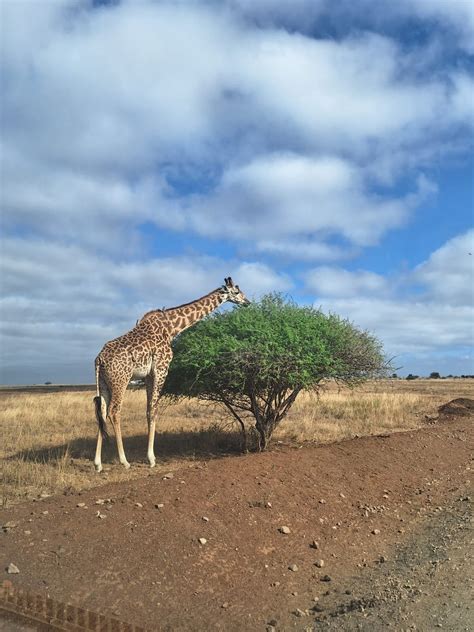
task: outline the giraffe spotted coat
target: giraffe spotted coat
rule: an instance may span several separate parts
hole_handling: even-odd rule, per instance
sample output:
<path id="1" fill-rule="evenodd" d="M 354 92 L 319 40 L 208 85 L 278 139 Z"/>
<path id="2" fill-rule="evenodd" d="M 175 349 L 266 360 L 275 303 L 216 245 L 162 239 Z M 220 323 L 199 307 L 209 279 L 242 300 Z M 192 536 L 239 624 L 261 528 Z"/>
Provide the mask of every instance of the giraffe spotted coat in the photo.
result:
<path id="1" fill-rule="evenodd" d="M 249 301 L 229 276 L 223 286 L 193 302 L 169 309 L 150 311 L 141 318 L 133 329 L 121 336 L 106 343 L 95 360 L 97 395 L 94 399 L 99 429 L 94 463 L 98 472 L 102 470 L 101 454 L 102 446 L 102 439 L 106 434 L 106 420 L 110 422 L 114 429 L 120 461 L 125 467 L 129 467 L 124 450 L 121 432 L 120 415 L 124 394 L 131 378 L 145 378 L 147 399 L 148 447 L 147 457 L 151 466 L 155 465 L 154 447 L 155 425 L 158 402 L 172 357 L 172 341 L 175 336 L 214 310 L 226 301 L 246 305 Z"/>

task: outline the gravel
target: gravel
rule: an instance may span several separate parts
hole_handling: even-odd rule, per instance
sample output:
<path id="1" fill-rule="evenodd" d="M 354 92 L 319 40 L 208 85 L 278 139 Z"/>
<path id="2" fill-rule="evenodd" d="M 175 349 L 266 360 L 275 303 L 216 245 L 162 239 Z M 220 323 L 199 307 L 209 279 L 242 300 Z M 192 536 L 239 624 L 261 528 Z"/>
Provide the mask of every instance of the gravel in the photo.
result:
<path id="1" fill-rule="evenodd" d="M 12 574 L 16 574 L 20 573 L 20 571 L 19 569 L 14 563 L 10 563 L 8 567 L 7 568 L 7 573 Z"/>

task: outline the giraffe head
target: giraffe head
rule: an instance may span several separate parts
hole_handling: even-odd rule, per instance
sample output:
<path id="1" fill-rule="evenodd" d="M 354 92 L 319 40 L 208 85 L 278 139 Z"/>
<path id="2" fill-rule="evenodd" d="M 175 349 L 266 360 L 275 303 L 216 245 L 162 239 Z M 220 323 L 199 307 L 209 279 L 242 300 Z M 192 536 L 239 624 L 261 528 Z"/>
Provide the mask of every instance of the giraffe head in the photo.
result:
<path id="1" fill-rule="evenodd" d="M 230 277 L 225 279 L 225 284 L 222 286 L 221 291 L 226 296 L 225 300 L 240 305 L 249 305 L 250 301 L 246 297 L 237 284 L 236 286 Z"/>

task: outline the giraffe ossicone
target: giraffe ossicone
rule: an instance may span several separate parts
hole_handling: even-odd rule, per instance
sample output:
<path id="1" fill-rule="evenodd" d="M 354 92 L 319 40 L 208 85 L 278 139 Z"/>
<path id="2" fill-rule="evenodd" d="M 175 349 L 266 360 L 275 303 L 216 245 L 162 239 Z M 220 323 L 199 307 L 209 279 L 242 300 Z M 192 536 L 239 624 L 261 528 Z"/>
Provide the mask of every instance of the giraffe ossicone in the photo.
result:
<path id="1" fill-rule="evenodd" d="M 206 316 L 227 301 L 240 305 L 248 305 L 250 302 L 229 276 L 223 286 L 192 302 L 168 309 L 158 309 L 148 312 L 138 320 L 135 327 L 123 335 L 106 343 L 95 360 L 95 370 L 97 394 L 94 400 L 98 428 L 97 443 L 94 462 L 97 472 L 103 471 L 101 458 L 103 437 L 107 436 L 106 421 L 110 422 L 115 432 L 119 460 L 126 468 L 130 467 L 125 455 L 121 431 L 120 416 L 125 391 L 132 378 L 145 378 L 147 398 L 148 447 L 147 456 L 151 467 L 155 466 L 154 443 L 156 416 L 158 403 L 172 357 L 172 340 L 178 334 Z"/>

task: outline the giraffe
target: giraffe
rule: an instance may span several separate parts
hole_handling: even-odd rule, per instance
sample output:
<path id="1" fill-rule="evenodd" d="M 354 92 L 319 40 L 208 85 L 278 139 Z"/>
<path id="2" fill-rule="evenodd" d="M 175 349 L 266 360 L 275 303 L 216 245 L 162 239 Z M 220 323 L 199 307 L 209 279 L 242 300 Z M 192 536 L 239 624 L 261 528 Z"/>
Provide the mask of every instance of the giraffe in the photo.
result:
<path id="1" fill-rule="evenodd" d="M 172 341 L 175 336 L 195 323 L 227 301 L 240 305 L 248 305 L 250 302 L 229 276 L 222 286 L 193 302 L 167 309 L 158 309 L 147 312 L 137 323 L 135 327 L 123 335 L 106 343 L 95 360 L 95 369 L 97 394 L 94 400 L 98 428 L 97 443 L 94 464 L 97 472 L 102 471 L 101 455 L 103 438 L 107 436 L 106 427 L 106 418 L 114 429 L 120 463 L 126 468 L 130 467 L 124 451 L 120 423 L 120 413 L 126 388 L 132 378 L 145 378 L 147 402 L 148 446 L 147 457 L 151 467 L 155 467 L 154 443 L 156 414 L 159 399 L 172 357 Z"/>

